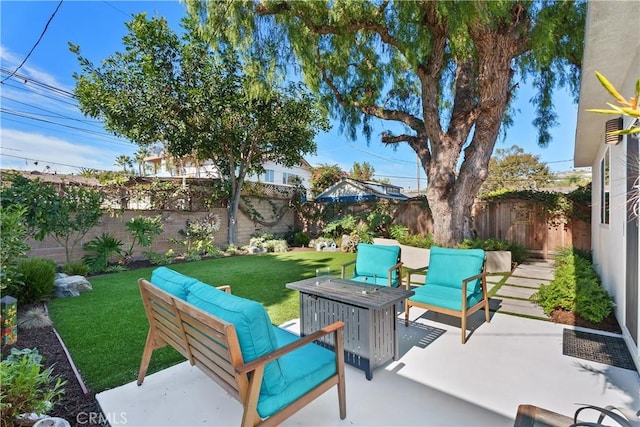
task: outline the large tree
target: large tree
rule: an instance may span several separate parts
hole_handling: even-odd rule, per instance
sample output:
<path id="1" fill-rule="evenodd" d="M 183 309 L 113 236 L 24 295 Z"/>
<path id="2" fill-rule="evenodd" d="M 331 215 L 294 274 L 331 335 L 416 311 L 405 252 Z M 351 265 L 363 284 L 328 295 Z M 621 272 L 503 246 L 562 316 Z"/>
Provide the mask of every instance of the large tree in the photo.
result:
<path id="1" fill-rule="evenodd" d="M 240 46 L 250 55 L 276 52 L 284 67 L 290 69 L 292 56 L 300 67 L 305 81 L 314 91 L 321 94 L 328 110 L 339 120 L 350 137 L 354 138 L 359 128 L 370 139 L 372 118 L 390 123 L 390 129 L 382 134 L 382 142 L 389 145 L 408 144 L 416 153 L 428 178 L 427 198 L 433 215 L 435 241 L 442 245 L 452 245 L 471 234 L 471 208 L 474 197 L 487 177 L 489 160 L 502 125 L 509 122 L 510 103 L 516 92 L 518 79 L 529 77 L 538 92 L 531 102 L 539 132 L 539 144 L 546 145 L 550 139 L 550 129 L 555 123 L 552 99 L 553 89 L 566 84 L 577 94 L 584 30 L 585 4 L 561 1 L 364 1 L 297 1 L 275 0 L 216 2 L 188 0 L 190 10 L 197 12 L 210 36 L 222 42 Z"/>
<path id="2" fill-rule="evenodd" d="M 82 68 L 82 73 L 74 76 L 77 80 L 75 92 L 83 114 L 103 120 L 107 130 L 143 146 L 163 143 L 170 155 L 179 158 L 188 156 L 195 161 L 211 159 L 228 184 L 230 199 L 228 206 L 229 243 L 236 244 L 237 215 L 241 192 L 246 175 L 263 173 L 263 162 L 267 159 L 287 167 L 301 163 L 304 155 L 316 151 L 314 137 L 319 130 L 327 130 L 327 120 L 320 114 L 313 96 L 298 85 L 280 86 L 268 77 L 270 67 L 257 61 L 240 61 L 232 48 L 213 50 L 200 34 L 194 19 L 185 18 L 182 22 L 184 31 L 181 37 L 171 30 L 164 18 L 147 19 L 146 14 L 140 14 L 127 24 L 129 33 L 123 37 L 124 52 L 116 52 L 97 67 L 81 55 L 79 46 L 71 45 L 71 50 L 76 53 Z"/>

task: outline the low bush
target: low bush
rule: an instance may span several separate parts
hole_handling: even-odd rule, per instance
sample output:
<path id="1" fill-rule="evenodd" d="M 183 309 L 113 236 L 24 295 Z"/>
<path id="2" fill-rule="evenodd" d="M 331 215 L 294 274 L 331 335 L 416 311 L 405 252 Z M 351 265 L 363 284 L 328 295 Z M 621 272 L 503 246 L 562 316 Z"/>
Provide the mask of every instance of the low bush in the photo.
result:
<path id="1" fill-rule="evenodd" d="M 293 238 L 293 245 L 297 247 L 306 247 L 308 246 L 311 239 L 310 238 L 306 233 L 302 232 L 296 232 Z"/>
<path id="2" fill-rule="evenodd" d="M 54 283 L 57 267 L 54 261 L 48 259 L 35 257 L 33 258 L 26 258 L 19 261 L 17 267 L 18 272 L 21 273 L 23 284 L 9 287 L 9 292 L 15 296 L 20 304 L 28 304 L 52 298 L 54 290 Z"/>
<path id="3" fill-rule="evenodd" d="M 175 252 L 171 249 L 164 253 L 165 254 L 154 252 L 143 252 L 143 255 L 148 259 L 151 264 L 156 265 L 169 265 L 174 263 L 175 259 Z"/>
<path id="4" fill-rule="evenodd" d="M 83 262 L 79 261 L 73 261 L 66 264 L 62 266 L 62 272 L 70 276 L 76 275 L 87 276 L 89 273 L 89 266 Z"/>
<path id="5" fill-rule="evenodd" d="M 34 413 L 40 415 L 46 415 L 64 392 L 63 386 L 65 382 L 53 375 L 52 368 L 43 369 L 43 359 L 36 349 L 28 349 L 18 350 L 13 348 L 10 355 L 0 363 L 0 381 L 2 388 L 0 395 L 0 418 L 2 426 L 14 426 L 17 416 L 24 413 Z"/>
<path id="6" fill-rule="evenodd" d="M 108 233 L 103 233 L 99 236 L 96 236 L 90 241 L 83 245 L 83 249 L 89 253 L 83 257 L 83 262 L 88 265 L 91 273 L 98 273 L 106 271 L 110 263 L 115 257 L 119 257 L 122 253 L 122 241 Z"/>
<path id="7" fill-rule="evenodd" d="M 554 310 L 559 309 L 570 311 L 593 323 L 599 323 L 612 313 L 613 303 L 611 298 L 603 287 L 590 259 L 586 258 L 584 253 L 572 248 L 565 248 L 560 251 L 556 258 L 556 267 L 554 273 L 554 280 L 547 285 L 542 285 L 538 291 L 531 296 L 531 300 L 541 306 L 546 314 L 550 315 Z"/>
<path id="8" fill-rule="evenodd" d="M 474 239 L 466 239 L 457 246 L 461 248 L 475 248 L 482 249 L 486 251 L 510 251 L 512 255 L 512 262 L 519 264 L 523 262 L 528 257 L 528 252 L 526 248 L 520 244 L 508 242 L 508 241 L 493 238 L 485 239 L 478 238 Z"/>

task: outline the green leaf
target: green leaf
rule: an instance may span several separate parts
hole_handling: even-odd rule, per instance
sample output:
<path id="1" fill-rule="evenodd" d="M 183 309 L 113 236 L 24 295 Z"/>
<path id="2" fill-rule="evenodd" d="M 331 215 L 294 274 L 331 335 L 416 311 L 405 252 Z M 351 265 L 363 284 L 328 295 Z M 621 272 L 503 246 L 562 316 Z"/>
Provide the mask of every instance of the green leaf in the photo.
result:
<path id="1" fill-rule="evenodd" d="M 618 92 L 608 80 L 606 77 L 597 71 L 595 71 L 596 76 L 600 82 L 603 87 L 615 98 L 620 102 L 626 102 L 626 101 Z"/>

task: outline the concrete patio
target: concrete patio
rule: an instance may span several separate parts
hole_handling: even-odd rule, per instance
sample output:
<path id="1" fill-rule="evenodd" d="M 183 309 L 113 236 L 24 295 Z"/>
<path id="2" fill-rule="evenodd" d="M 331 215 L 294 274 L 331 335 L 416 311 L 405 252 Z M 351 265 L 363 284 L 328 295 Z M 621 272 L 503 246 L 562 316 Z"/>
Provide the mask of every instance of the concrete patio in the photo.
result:
<path id="1" fill-rule="evenodd" d="M 523 403 L 536 405 L 571 416 L 580 404 L 613 405 L 637 411 L 640 407 L 640 378 L 638 372 L 562 355 L 563 329 L 572 327 L 543 321 L 497 313 L 492 314 L 492 323 L 484 324 L 482 313 L 475 313 L 471 326 L 474 331 L 465 345 L 460 344 L 459 320 L 413 308 L 410 326 L 406 328 L 399 322 L 400 358 L 376 370 L 371 381 L 367 381 L 363 372 L 350 366 L 346 366 L 347 418 L 341 421 L 338 416 L 337 391 L 331 390 L 286 421 L 283 425 L 326 426 L 332 425 L 355 426 L 504 426 L 513 425 L 518 405 Z M 196 368 L 185 362 L 149 376 L 141 387 L 131 383 L 98 394 L 97 398 L 107 418 L 121 424 L 137 426 L 230 426 L 239 424 L 242 416 L 242 406 Z M 297 319 L 281 326 L 293 331 L 298 331 Z"/>

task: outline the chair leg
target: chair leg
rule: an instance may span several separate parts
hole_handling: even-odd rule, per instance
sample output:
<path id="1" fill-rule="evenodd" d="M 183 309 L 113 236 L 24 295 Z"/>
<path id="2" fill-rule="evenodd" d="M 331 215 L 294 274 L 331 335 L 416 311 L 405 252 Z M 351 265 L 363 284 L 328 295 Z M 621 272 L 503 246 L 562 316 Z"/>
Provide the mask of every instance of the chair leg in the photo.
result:
<path id="1" fill-rule="evenodd" d="M 490 316 L 489 303 L 488 298 L 485 303 L 485 314 L 486 322 L 489 323 L 490 323 Z"/>
<path id="2" fill-rule="evenodd" d="M 137 385 L 139 386 L 143 383 L 150 361 L 155 345 L 155 341 L 153 331 L 150 327 L 148 334 L 145 345 L 139 370 L 137 381 Z"/>
<path id="3" fill-rule="evenodd" d="M 466 325 L 467 323 L 466 314 L 465 312 L 461 318 L 461 328 L 462 340 L 462 344 L 465 344 L 466 342 Z"/>

